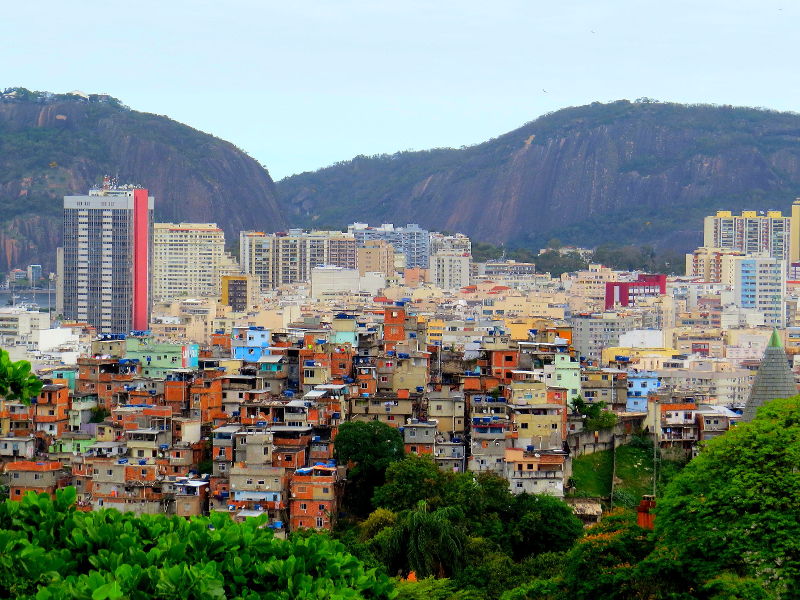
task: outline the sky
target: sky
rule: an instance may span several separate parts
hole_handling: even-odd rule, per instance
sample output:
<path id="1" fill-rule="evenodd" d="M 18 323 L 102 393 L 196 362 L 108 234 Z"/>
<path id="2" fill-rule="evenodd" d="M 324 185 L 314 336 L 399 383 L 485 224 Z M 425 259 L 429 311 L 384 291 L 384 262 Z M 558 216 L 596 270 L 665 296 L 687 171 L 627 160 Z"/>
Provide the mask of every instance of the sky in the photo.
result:
<path id="1" fill-rule="evenodd" d="M 757 106 L 800 112 L 800 78 L 796 43 L 800 4 L 794 0 L 613 0 L 375 1 L 341 0 L 272 2 L 268 0 L 84 0 L 72 1 L 9 2 L 0 21 L 0 88 L 22 86 L 36 91 L 110 93 L 135 110 L 165 115 L 233 143 L 266 166 L 275 180 L 361 155 L 472 145 L 510 131 L 541 115 L 567 106 L 644 97 L 673 101 Z"/>

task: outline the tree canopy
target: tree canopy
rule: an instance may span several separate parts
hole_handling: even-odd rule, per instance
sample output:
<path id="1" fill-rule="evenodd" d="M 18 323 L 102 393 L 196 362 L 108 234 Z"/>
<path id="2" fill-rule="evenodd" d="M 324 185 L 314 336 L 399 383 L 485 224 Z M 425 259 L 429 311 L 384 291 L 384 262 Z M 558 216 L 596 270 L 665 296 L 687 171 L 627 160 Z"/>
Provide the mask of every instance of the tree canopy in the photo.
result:
<path id="1" fill-rule="evenodd" d="M 7 351 L 0 349 L 0 397 L 9 400 L 19 400 L 28 405 L 41 391 L 43 383 L 36 375 L 31 372 L 31 363 L 24 360 L 12 361 Z"/>
<path id="2" fill-rule="evenodd" d="M 394 597 L 394 583 L 384 575 L 368 570 L 339 543 L 326 536 L 311 535 L 285 540 L 273 538 L 262 517 L 235 524 L 226 513 L 188 519 L 160 515 L 135 515 L 110 509 L 93 512 L 79 512 L 74 509 L 75 489 L 69 487 L 58 491 L 55 501 L 46 495 L 27 494 L 21 502 L 8 500 L 0 506 L 0 597 L 57 600 L 75 598 L 91 600 L 212 598 L 289 600 L 294 598 L 387 599 Z"/>
<path id="3" fill-rule="evenodd" d="M 657 507 L 656 530 L 659 542 L 674 568 L 673 580 L 691 584 L 710 581 L 727 572 L 739 578 L 754 578 L 779 599 L 800 597 L 800 434 L 800 397 L 773 401 L 761 407 L 754 422 L 738 425 L 726 434 L 708 442 L 699 455 L 669 484 Z"/>
<path id="4" fill-rule="evenodd" d="M 371 511 L 371 501 L 375 488 L 383 484 L 386 470 L 390 464 L 403 458 L 404 454 L 404 446 L 402 436 L 398 430 L 378 421 L 363 422 L 359 421 L 351 421 L 341 425 L 334 443 L 335 455 L 339 463 L 352 465 L 348 475 L 349 480 L 346 490 L 346 503 L 350 510 L 363 517 Z"/>
<path id="5" fill-rule="evenodd" d="M 385 475 L 386 483 L 375 490 L 372 504 L 395 511 L 414 508 L 421 500 L 434 505 L 441 504 L 445 491 L 448 474 L 441 471 L 432 459 L 425 456 L 410 455 L 402 460 L 391 464 L 387 469 Z"/>

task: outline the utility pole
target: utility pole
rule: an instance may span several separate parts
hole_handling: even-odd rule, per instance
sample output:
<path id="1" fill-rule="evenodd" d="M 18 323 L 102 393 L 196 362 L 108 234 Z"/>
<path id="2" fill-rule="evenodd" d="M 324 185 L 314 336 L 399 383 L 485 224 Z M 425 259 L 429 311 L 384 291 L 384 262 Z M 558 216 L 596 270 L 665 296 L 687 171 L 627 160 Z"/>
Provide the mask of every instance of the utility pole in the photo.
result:
<path id="1" fill-rule="evenodd" d="M 657 401 L 654 401 L 654 408 L 653 415 L 654 413 L 653 428 L 653 497 L 656 498 L 657 480 L 657 460 L 658 436 L 657 427 L 658 405 Z"/>

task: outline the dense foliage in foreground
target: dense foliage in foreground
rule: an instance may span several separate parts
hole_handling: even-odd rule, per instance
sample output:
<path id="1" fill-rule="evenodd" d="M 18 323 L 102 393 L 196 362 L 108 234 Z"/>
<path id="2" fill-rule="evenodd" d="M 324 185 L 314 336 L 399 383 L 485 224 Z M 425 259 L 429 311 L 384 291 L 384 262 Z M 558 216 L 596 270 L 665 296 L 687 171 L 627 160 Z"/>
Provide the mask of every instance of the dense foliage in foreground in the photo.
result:
<path id="1" fill-rule="evenodd" d="M 484 563 L 484 580 L 474 579 L 474 586 L 465 586 L 459 578 L 400 583 L 398 600 L 463 600 L 493 596 L 508 600 L 794 600 L 800 596 L 800 397 L 769 402 L 752 423 L 743 424 L 706 444 L 699 456 L 674 477 L 657 503 L 655 533 L 638 527 L 633 511 L 619 511 L 606 516 L 565 552 L 557 555 L 537 555 L 537 569 L 526 569 L 523 561 L 515 573 L 528 572 L 526 580 L 514 585 L 514 578 L 506 578 L 507 588 L 477 588 L 477 584 L 499 580 L 497 563 Z"/>
<path id="2" fill-rule="evenodd" d="M 275 539 L 260 518 L 238 524 L 223 514 L 189 520 L 161 515 L 136 516 L 111 509 L 86 513 L 74 510 L 75 488 L 64 488 L 54 501 L 45 495 L 27 495 L 21 502 L 7 501 L 0 505 L 0 597 L 44 600 L 83 599 L 87 600 L 217 598 L 289 600 L 294 598 L 335 599 L 388 599 L 394 596 L 394 583 L 384 575 L 368 570 L 339 543 L 327 537 L 318 535 L 300 536 L 288 541 Z"/>

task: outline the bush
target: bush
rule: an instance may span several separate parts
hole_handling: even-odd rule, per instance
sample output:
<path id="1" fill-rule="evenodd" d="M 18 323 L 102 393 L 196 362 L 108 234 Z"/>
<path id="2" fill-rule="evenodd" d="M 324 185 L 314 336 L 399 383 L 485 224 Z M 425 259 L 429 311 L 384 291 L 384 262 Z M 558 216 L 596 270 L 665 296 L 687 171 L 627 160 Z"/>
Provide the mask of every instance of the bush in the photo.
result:
<path id="1" fill-rule="evenodd" d="M 188 519 L 160 514 L 136 516 L 111 509 L 85 513 L 74 510 L 75 488 L 58 490 L 55 501 L 46 495 L 27 494 L 20 502 L 6 501 L 0 505 L 0 597 L 33 598 L 40 600 L 83 598 L 98 600 L 125 598 L 131 599 L 226 598 L 289 600 L 295 598 L 392 598 L 395 584 L 387 577 L 368 570 L 339 543 L 325 536 L 318 535 L 282 540 L 274 538 L 262 517 L 235 524 L 226 513 Z"/>

